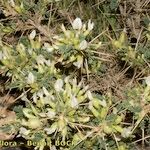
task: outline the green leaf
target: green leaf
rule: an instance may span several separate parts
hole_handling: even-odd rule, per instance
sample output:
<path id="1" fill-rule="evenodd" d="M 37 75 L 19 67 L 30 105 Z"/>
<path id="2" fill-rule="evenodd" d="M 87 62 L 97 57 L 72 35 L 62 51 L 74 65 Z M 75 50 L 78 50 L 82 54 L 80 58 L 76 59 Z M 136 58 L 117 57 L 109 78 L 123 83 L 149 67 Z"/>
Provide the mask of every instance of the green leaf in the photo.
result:
<path id="1" fill-rule="evenodd" d="M 17 117 L 21 119 L 21 117 L 22 119 L 24 115 L 22 109 L 23 111 L 23 106 L 19 105 L 20 106 L 15 106 L 13 109 L 14 112 L 16 113 Z"/>
<path id="2" fill-rule="evenodd" d="M 35 133 L 34 136 L 33 141 L 38 142 L 44 138 L 43 133 Z"/>

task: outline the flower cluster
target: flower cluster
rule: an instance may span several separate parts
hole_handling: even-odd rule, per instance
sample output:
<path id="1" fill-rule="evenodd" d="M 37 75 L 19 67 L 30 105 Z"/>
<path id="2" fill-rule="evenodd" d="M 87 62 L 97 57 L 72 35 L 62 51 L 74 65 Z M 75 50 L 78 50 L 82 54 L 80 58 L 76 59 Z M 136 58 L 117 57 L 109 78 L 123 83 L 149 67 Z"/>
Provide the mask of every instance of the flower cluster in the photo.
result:
<path id="1" fill-rule="evenodd" d="M 140 68 L 138 69 L 142 70 L 146 63 L 145 62 L 149 63 L 149 57 L 150 59 L 149 50 L 146 48 L 143 47 L 145 46 L 140 44 L 135 47 L 131 45 L 131 42 L 130 44 L 127 38 L 126 32 L 124 31 L 123 30 L 119 38 L 120 39 L 114 40 L 112 40 L 112 44 L 114 47 L 120 59 L 127 62 L 127 63 L 133 67 Z M 148 39 L 148 35 L 147 33 L 147 37 Z"/>
<path id="2" fill-rule="evenodd" d="M 40 39 L 35 39 L 36 32 L 34 31 L 33 30 L 29 36 L 29 40 L 27 40 L 23 43 L 19 43 L 16 47 L 9 46 L 1 44 L 0 49 L 1 49 L 0 53 L 1 69 L 1 70 L 3 74 L 12 78 L 9 85 L 7 86 L 10 88 L 17 88 L 22 89 L 27 88 L 25 87 L 31 88 L 32 92 L 34 92 L 40 90 L 43 86 L 48 87 L 49 87 L 54 83 L 52 83 L 55 78 L 59 77 L 59 70 L 55 68 L 55 62 L 52 55 L 48 52 L 46 51 L 44 43 L 43 46 L 40 41 Z"/>
<path id="3" fill-rule="evenodd" d="M 56 80 L 55 84 L 54 85 L 54 90 L 49 91 L 45 88 L 43 86 L 43 89 L 37 93 L 33 95 L 32 99 L 33 103 L 30 101 L 25 97 L 23 97 L 23 100 L 27 102 L 26 108 L 23 108 L 22 112 L 23 112 L 24 117 L 20 119 L 20 123 L 21 125 L 19 135 L 27 139 L 32 139 L 33 141 L 36 137 L 37 131 L 43 138 L 41 139 L 42 141 L 44 137 L 46 142 L 47 141 L 49 137 L 54 135 L 56 136 L 55 138 L 60 136 L 59 133 L 60 133 L 63 141 L 65 141 L 67 137 L 71 132 L 76 130 L 76 124 L 85 123 L 89 122 L 90 120 L 90 116 L 82 111 L 83 109 L 87 111 L 88 108 L 85 103 L 89 101 L 89 95 L 90 91 L 88 91 L 87 87 L 83 87 L 82 83 L 81 81 L 78 85 L 76 79 L 69 79 L 68 77 L 63 80 L 61 79 Z M 39 145 L 42 146 L 44 145 Z"/>
<path id="4" fill-rule="evenodd" d="M 94 22 L 93 24 L 90 19 L 88 22 L 88 23 L 87 27 L 86 24 L 83 24 L 80 18 L 76 18 L 73 22 L 72 25 L 72 29 L 68 30 L 67 30 L 63 24 L 62 24 L 61 28 L 63 32 L 62 34 L 58 35 L 53 37 L 54 41 L 53 45 L 51 47 L 51 51 L 52 49 L 60 55 L 57 61 L 66 67 L 72 66 L 73 65 L 78 69 L 83 68 L 84 72 L 88 64 L 89 71 L 92 71 L 98 69 L 100 66 L 100 62 L 93 56 L 95 56 L 92 50 L 96 50 L 101 45 L 101 41 L 100 43 L 96 43 L 94 44 L 87 41 L 87 37 L 91 32 L 94 26 Z M 86 63 L 87 61 L 87 65 Z"/>

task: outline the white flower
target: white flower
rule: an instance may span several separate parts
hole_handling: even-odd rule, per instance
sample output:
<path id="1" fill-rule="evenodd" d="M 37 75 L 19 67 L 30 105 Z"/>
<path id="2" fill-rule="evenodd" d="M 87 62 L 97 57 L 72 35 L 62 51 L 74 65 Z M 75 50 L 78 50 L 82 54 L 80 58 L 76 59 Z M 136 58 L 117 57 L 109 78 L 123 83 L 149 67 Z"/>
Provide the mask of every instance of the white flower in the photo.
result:
<path id="1" fill-rule="evenodd" d="M 65 77 L 64 81 L 66 82 L 64 83 L 68 83 L 70 79 L 70 76 L 66 76 L 68 77 Z"/>
<path id="2" fill-rule="evenodd" d="M 63 86 L 63 80 L 62 79 L 58 79 L 55 84 L 54 87 L 57 92 L 61 91 Z"/>
<path id="3" fill-rule="evenodd" d="M 43 55 L 38 55 L 36 59 L 37 63 L 43 65 L 44 65 L 45 61 L 46 61 Z"/>
<path id="4" fill-rule="evenodd" d="M 25 96 L 24 93 L 22 93 L 21 100 L 24 101 L 28 101 L 26 94 Z"/>
<path id="5" fill-rule="evenodd" d="M 45 87 L 41 88 L 43 89 L 43 93 L 47 96 L 49 96 L 50 95 L 46 88 Z"/>
<path id="6" fill-rule="evenodd" d="M 30 72 L 28 75 L 27 80 L 28 85 L 29 84 L 33 84 L 35 80 L 34 75 Z"/>
<path id="7" fill-rule="evenodd" d="M 77 85 L 77 79 L 75 77 L 73 80 L 72 78 L 72 83 L 73 87 L 76 87 Z"/>
<path id="8" fill-rule="evenodd" d="M 93 104 L 91 100 L 89 103 L 89 107 L 87 107 L 91 110 L 93 108 Z"/>
<path id="9" fill-rule="evenodd" d="M 58 150 L 55 148 L 57 147 L 53 145 L 50 150 Z"/>
<path id="10" fill-rule="evenodd" d="M 39 113 L 39 116 L 42 117 L 46 117 L 46 114 L 44 113 Z"/>
<path id="11" fill-rule="evenodd" d="M 54 44 L 53 44 L 52 47 L 57 50 L 60 48 L 56 45 Z"/>
<path id="12" fill-rule="evenodd" d="M 82 29 L 84 31 L 86 31 L 86 24 L 83 24 Z"/>
<path id="13" fill-rule="evenodd" d="M 78 69 L 81 68 L 81 67 L 83 63 L 83 58 L 80 56 L 78 56 L 77 61 L 72 64 L 78 68 Z"/>
<path id="14" fill-rule="evenodd" d="M 37 94 L 35 92 L 32 97 L 33 98 L 33 102 L 36 103 L 37 103 Z"/>
<path id="15" fill-rule="evenodd" d="M 43 91 L 44 90 L 39 90 L 37 94 L 42 100 L 44 94 Z"/>
<path id="16" fill-rule="evenodd" d="M 94 25 L 93 21 L 92 23 L 91 20 L 89 20 L 88 23 L 88 30 L 91 31 L 93 29 Z"/>
<path id="17" fill-rule="evenodd" d="M 11 77 L 13 75 L 9 72 L 8 72 L 5 74 L 9 77 Z"/>
<path id="18" fill-rule="evenodd" d="M 56 114 L 53 110 L 49 110 L 47 114 L 47 115 L 50 119 L 54 117 Z"/>
<path id="19" fill-rule="evenodd" d="M 33 52 L 33 50 L 34 49 L 30 48 L 29 47 L 28 52 L 31 56 Z"/>
<path id="20" fill-rule="evenodd" d="M 51 134 L 55 132 L 57 128 L 57 123 L 56 122 L 52 124 L 50 128 L 44 128 L 44 132 L 45 131 L 48 133 L 46 134 Z"/>
<path id="21" fill-rule="evenodd" d="M 14 0 L 10 0 L 9 2 L 13 8 L 14 6 L 15 8 L 15 4 Z"/>
<path id="22" fill-rule="evenodd" d="M 79 49 L 82 50 L 86 49 L 88 45 L 87 41 L 85 40 L 83 40 L 79 45 Z"/>
<path id="23" fill-rule="evenodd" d="M 19 133 L 19 134 L 23 135 L 22 134 L 27 136 L 30 132 L 30 130 L 25 129 L 27 128 L 21 127 Z"/>
<path id="24" fill-rule="evenodd" d="M 84 86 L 84 91 L 87 91 L 89 89 L 89 85 L 85 85 L 87 86 Z"/>
<path id="25" fill-rule="evenodd" d="M 54 38 L 52 39 L 59 40 L 60 38 L 60 36 L 56 35 L 52 37 Z"/>
<path id="26" fill-rule="evenodd" d="M 48 43 L 44 43 L 44 50 L 45 48 L 47 52 L 51 52 L 55 49 Z"/>
<path id="27" fill-rule="evenodd" d="M 66 30 L 64 24 L 62 24 L 61 28 L 64 33 L 66 33 Z"/>
<path id="28" fill-rule="evenodd" d="M 87 91 L 87 95 L 90 100 L 94 99 L 93 98 L 92 93 L 89 91 Z"/>
<path id="29" fill-rule="evenodd" d="M 117 114 L 118 111 L 116 107 L 113 107 L 113 114 Z"/>
<path id="30" fill-rule="evenodd" d="M 43 101 L 45 105 L 50 103 L 51 99 L 53 102 L 55 99 L 53 95 L 49 93 L 49 96 L 44 97 L 43 100 Z"/>
<path id="31" fill-rule="evenodd" d="M 51 65 L 51 61 L 50 60 L 46 60 L 45 63 L 46 65 L 50 67 Z"/>
<path id="32" fill-rule="evenodd" d="M 71 104 L 72 108 L 78 107 L 78 101 L 76 97 L 74 95 L 71 100 Z"/>
<path id="33" fill-rule="evenodd" d="M 129 128 L 124 128 L 121 134 L 122 136 L 122 137 L 126 138 L 130 136 L 132 128 L 133 127 L 127 127 Z"/>
<path id="34" fill-rule="evenodd" d="M 101 101 L 102 100 L 99 101 L 100 105 L 102 105 L 104 107 L 108 106 L 107 105 L 105 100 Z"/>
<path id="35" fill-rule="evenodd" d="M 76 66 L 79 70 L 80 67 L 81 69 L 82 61 L 78 61 L 73 63 L 75 67 Z"/>
<path id="36" fill-rule="evenodd" d="M 44 128 L 44 132 L 45 130 L 48 135 L 49 135 L 55 132 L 56 129 L 54 128 Z"/>
<path id="37" fill-rule="evenodd" d="M 76 18 L 73 22 L 72 25 L 73 29 L 77 30 L 81 30 L 82 26 L 82 22 L 80 18 Z"/>
<path id="38" fill-rule="evenodd" d="M 146 81 L 147 86 L 150 86 L 150 76 L 149 76 L 145 78 L 145 83 Z"/>
<path id="39" fill-rule="evenodd" d="M 29 39 L 33 40 L 35 38 L 36 34 L 36 30 L 34 30 L 30 33 L 29 38 Z"/>

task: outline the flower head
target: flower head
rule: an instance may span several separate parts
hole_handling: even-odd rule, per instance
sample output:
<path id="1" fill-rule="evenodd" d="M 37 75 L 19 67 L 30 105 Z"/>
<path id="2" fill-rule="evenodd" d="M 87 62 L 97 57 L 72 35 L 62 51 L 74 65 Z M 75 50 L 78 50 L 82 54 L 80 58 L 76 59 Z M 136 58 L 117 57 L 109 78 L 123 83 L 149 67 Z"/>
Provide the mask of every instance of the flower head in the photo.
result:
<path id="1" fill-rule="evenodd" d="M 33 40 L 35 38 L 36 34 L 36 30 L 34 30 L 30 33 L 29 38 L 29 39 Z"/>
<path id="2" fill-rule="evenodd" d="M 27 136 L 30 132 L 30 130 L 25 129 L 27 128 L 21 127 L 19 133 L 21 135 L 26 135 Z"/>
<path id="3" fill-rule="evenodd" d="M 122 136 L 126 138 L 130 136 L 132 128 L 133 127 L 127 127 L 129 128 L 124 128 L 122 133 L 121 134 Z"/>
<path id="4" fill-rule="evenodd" d="M 50 110 L 50 108 L 47 113 L 47 115 L 50 119 L 54 117 L 55 117 L 56 114 L 54 110 Z"/>
<path id="5" fill-rule="evenodd" d="M 41 55 L 38 55 L 36 59 L 38 65 L 39 64 L 44 65 L 45 61 L 46 61 L 43 55 L 39 54 Z"/>
<path id="6" fill-rule="evenodd" d="M 72 25 L 73 29 L 77 30 L 81 30 L 82 26 L 82 22 L 80 18 L 76 18 L 73 22 Z"/>
<path id="7" fill-rule="evenodd" d="M 32 97 L 33 98 L 33 102 L 36 103 L 37 103 L 37 93 L 34 93 Z"/>
<path id="8" fill-rule="evenodd" d="M 47 52 L 51 52 L 55 49 L 48 43 L 44 43 L 44 48 Z"/>
<path id="9" fill-rule="evenodd" d="M 12 7 L 15 7 L 15 3 L 14 0 L 10 0 L 9 2 Z"/>
<path id="10" fill-rule="evenodd" d="M 87 48 L 88 44 L 86 40 L 83 40 L 79 45 L 80 50 L 83 50 Z"/>
<path id="11" fill-rule="evenodd" d="M 29 84 L 33 84 L 35 80 L 34 75 L 30 72 L 28 75 L 27 80 L 28 85 Z"/>
<path id="12" fill-rule="evenodd" d="M 105 100 L 101 100 L 103 101 L 99 101 L 100 105 L 104 106 L 102 107 L 107 107 L 107 104 Z"/>
<path id="13" fill-rule="evenodd" d="M 41 88 L 43 89 L 43 93 L 47 96 L 51 95 L 50 94 L 46 88 L 45 87 Z"/>
<path id="14" fill-rule="evenodd" d="M 78 101 L 76 97 L 74 95 L 71 100 L 71 104 L 72 108 L 78 107 Z"/>
<path id="15" fill-rule="evenodd" d="M 62 79 L 58 79 L 55 84 L 54 87 L 57 92 L 61 91 L 63 86 L 63 80 Z"/>
<path id="16" fill-rule="evenodd" d="M 94 99 L 93 98 L 91 91 L 87 91 L 87 95 L 90 100 Z"/>
<path id="17" fill-rule="evenodd" d="M 50 128 L 44 128 L 44 132 L 45 130 L 48 135 L 54 133 L 56 130 L 58 126 L 56 122 L 52 124 Z"/>
<path id="18" fill-rule="evenodd" d="M 92 23 L 91 20 L 89 20 L 88 23 L 88 30 L 91 31 L 93 29 L 94 25 L 93 21 Z"/>
<path id="19" fill-rule="evenodd" d="M 81 68 L 82 64 L 83 64 L 83 60 L 82 56 L 79 55 L 77 58 L 77 61 L 72 64 L 78 68 L 78 69 Z"/>
<path id="20" fill-rule="evenodd" d="M 150 76 L 149 76 L 145 78 L 145 83 L 146 81 L 147 86 L 150 86 Z"/>

